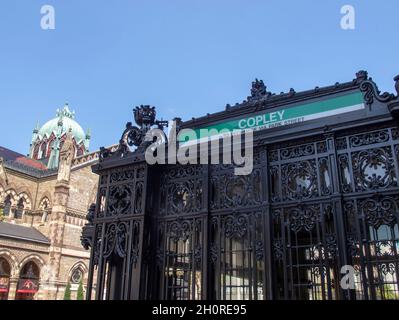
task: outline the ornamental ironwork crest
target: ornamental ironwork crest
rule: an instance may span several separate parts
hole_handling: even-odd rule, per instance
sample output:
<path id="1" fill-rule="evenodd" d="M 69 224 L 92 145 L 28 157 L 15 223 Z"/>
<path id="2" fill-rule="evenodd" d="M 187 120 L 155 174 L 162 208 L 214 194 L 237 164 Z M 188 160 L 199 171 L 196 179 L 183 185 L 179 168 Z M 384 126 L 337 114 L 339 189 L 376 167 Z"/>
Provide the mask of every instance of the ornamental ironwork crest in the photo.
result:
<path id="1" fill-rule="evenodd" d="M 136 151 L 144 152 L 147 146 L 153 142 L 146 140 L 146 134 L 155 124 L 159 129 L 163 130 L 165 126 L 168 126 L 168 121 L 156 120 L 156 111 L 155 107 L 147 105 L 142 105 L 134 108 L 133 112 L 135 121 L 138 126 L 133 125 L 132 122 L 128 122 L 120 140 L 117 150 L 113 152 L 105 148 L 100 148 L 100 161 L 115 155 L 123 157 L 132 152 L 131 147 L 137 147 Z"/>

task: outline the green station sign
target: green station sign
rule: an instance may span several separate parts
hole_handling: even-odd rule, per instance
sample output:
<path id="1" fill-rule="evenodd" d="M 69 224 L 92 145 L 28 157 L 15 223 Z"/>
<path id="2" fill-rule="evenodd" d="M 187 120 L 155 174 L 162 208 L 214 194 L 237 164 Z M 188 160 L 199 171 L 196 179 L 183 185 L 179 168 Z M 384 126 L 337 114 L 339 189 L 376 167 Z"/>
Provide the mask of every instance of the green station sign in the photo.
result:
<path id="1" fill-rule="evenodd" d="M 207 141 L 209 137 L 212 139 L 220 138 L 224 133 L 248 130 L 257 131 L 297 124 L 307 121 L 347 113 L 365 108 L 363 95 L 360 91 L 353 93 L 338 97 L 310 103 L 307 103 L 270 112 L 265 112 L 237 119 L 224 122 L 201 128 L 197 128 L 192 133 L 180 138 L 181 143 L 196 140 L 198 142 Z"/>

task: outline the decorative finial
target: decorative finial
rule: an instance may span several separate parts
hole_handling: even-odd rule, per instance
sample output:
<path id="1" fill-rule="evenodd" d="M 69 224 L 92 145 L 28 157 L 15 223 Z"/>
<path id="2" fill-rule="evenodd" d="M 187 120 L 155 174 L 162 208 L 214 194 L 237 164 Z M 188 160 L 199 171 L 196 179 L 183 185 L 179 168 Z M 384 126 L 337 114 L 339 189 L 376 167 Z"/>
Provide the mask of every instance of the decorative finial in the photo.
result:
<path id="1" fill-rule="evenodd" d="M 361 70 L 356 73 L 356 83 L 358 83 L 358 84 L 366 80 L 368 80 L 368 72 L 364 70 Z"/>
<path id="2" fill-rule="evenodd" d="M 133 110 L 135 121 L 140 127 L 144 126 L 146 127 L 154 125 L 156 116 L 156 112 L 155 107 L 154 107 L 147 105 L 140 105 L 142 106 L 138 106 Z"/>
<path id="3" fill-rule="evenodd" d="M 398 75 L 394 78 L 395 84 L 395 88 L 397 92 L 398 98 L 399 96 L 399 75 Z"/>
<path id="4" fill-rule="evenodd" d="M 86 140 L 90 140 L 91 138 L 91 130 L 89 127 L 86 133 Z"/>
<path id="5" fill-rule="evenodd" d="M 74 119 L 75 117 L 75 111 L 71 111 L 69 108 L 69 104 L 67 103 L 65 103 L 64 108 L 63 106 L 62 110 L 58 109 L 56 115 L 61 118 L 62 117 L 67 117 L 71 119 Z"/>
<path id="6" fill-rule="evenodd" d="M 251 93 L 251 97 L 248 97 L 248 100 L 254 100 L 269 96 L 272 94 L 269 92 L 267 92 L 267 88 L 264 83 L 263 80 L 259 80 L 256 78 L 252 83 Z"/>
<path id="7" fill-rule="evenodd" d="M 33 131 L 34 134 L 37 134 L 39 132 L 40 128 L 39 121 L 37 121 L 36 125 Z"/>

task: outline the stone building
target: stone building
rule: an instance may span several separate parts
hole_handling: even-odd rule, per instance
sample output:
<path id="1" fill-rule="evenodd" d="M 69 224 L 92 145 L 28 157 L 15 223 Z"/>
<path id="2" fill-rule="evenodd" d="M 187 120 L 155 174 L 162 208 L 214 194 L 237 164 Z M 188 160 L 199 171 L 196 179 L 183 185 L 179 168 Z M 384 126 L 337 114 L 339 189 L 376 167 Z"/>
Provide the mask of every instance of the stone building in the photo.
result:
<path id="1" fill-rule="evenodd" d="M 79 283 L 86 283 L 89 253 L 85 251 L 80 242 L 81 227 L 86 223 L 86 214 L 89 207 L 95 201 L 98 178 L 91 170 L 91 165 L 97 161 L 98 153 L 88 153 L 90 137 L 74 119 L 74 114 L 67 105 L 61 110 L 57 110 L 57 117 L 47 123 L 41 128 L 35 127 L 29 155 L 25 156 L 0 146 L 0 299 L 62 299 L 67 283 L 71 284 L 72 299 L 75 299 Z"/>

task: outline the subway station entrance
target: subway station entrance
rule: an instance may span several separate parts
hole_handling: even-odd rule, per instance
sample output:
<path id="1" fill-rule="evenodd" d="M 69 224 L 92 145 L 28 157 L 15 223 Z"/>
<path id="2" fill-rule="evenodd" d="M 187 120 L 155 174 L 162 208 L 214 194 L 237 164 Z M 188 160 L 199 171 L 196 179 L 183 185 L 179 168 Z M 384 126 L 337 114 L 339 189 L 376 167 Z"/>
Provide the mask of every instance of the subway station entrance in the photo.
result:
<path id="1" fill-rule="evenodd" d="M 353 81 L 298 93 L 293 90 L 278 95 L 268 92 L 262 81 L 256 80 L 252 85 L 251 95 L 241 104 L 234 106 L 227 105 L 225 111 L 184 122 L 177 119 L 177 130 L 209 128 L 254 129 L 253 168 L 251 175 L 241 176 L 235 175 L 233 164 L 160 164 L 148 165 L 143 155 L 147 145 L 143 136 L 153 126 L 164 127 L 166 123 L 156 120 L 155 107 L 142 106 L 135 109 L 136 126 L 128 123 L 117 151 L 102 149 L 99 163 L 92 168 L 100 177 L 97 202 L 88 213 L 89 222 L 83 230 L 82 243 L 91 253 L 87 298 L 103 299 L 218 300 L 378 300 L 399 299 L 399 125 L 399 77 L 395 78 L 397 94 L 381 93 L 365 71 L 359 71 Z"/>

